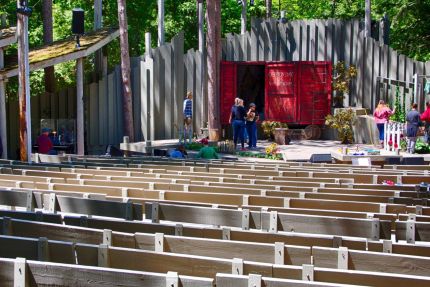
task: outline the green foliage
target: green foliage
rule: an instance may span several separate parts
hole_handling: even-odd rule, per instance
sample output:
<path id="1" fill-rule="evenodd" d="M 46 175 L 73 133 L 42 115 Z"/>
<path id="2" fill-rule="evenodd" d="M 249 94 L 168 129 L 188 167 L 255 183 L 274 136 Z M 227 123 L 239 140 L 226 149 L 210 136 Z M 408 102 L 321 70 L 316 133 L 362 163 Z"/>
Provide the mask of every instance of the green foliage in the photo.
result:
<path id="1" fill-rule="evenodd" d="M 336 91 L 336 95 L 334 99 L 337 105 L 342 106 L 343 104 L 344 94 L 349 93 L 349 89 L 351 80 L 357 76 L 357 70 L 355 66 L 351 64 L 348 68 L 342 60 L 336 63 L 334 69 L 333 86 L 333 90 Z"/>
<path id="2" fill-rule="evenodd" d="M 405 123 L 406 121 L 406 105 L 405 100 L 406 102 L 406 97 L 404 93 L 402 101 L 400 98 L 400 90 L 398 85 L 396 88 L 396 93 L 394 106 L 395 112 L 390 116 L 390 120 L 396 122 Z"/>
<path id="3" fill-rule="evenodd" d="M 263 132 L 267 138 L 270 138 L 274 136 L 274 133 L 276 128 L 288 128 L 288 124 L 275 121 L 263 121 L 261 125 Z"/>
<path id="4" fill-rule="evenodd" d="M 421 140 L 421 138 L 418 138 L 418 139 L 415 146 L 415 153 L 420 154 L 425 154 L 430 153 L 430 148 L 429 144 L 426 143 Z"/>
<path id="5" fill-rule="evenodd" d="M 338 136 L 342 143 L 353 143 L 354 139 L 353 133 L 352 126 L 355 122 L 355 112 L 351 109 L 341 109 L 334 115 L 330 115 L 326 116 L 326 121 L 325 123 L 328 127 L 336 129 L 338 132 Z"/>
<path id="6" fill-rule="evenodd" d="M 386 12 L 391 20 L 391 46 L 400 52 L 421 61 L 430 61 L 430 24 L 428 12 L 430 8 L 430 0 L 372 0 L 372 18 L 379 21 Z M 333 18 L 348 19 L 364 17 L 364 0 L 338 0 L 334 1 L 320 0 L 274 0 L 272 6 L 272 14 L 274 18 L 279 17 L 279 10 L 286 10 L 288 20 L 307 19 L 322 19 Z M 144 52 L 145 32 L 151 32 L 154 47 L 157 42 L 157 0 L 127 0 L 127 8 L 130 52 L 130 56 L 141 56 Z M 185 31 L 185 50 L 197 47 L 197 23 L 196 0 L 165 0 L 165 14 L 166 42 L 180 31 Z M 93 0 L 53 0 L 54 40 L 62 39 L 71 35 L 71 10 L 75 7 L 81 7 L 85 12 L 85 30 L 90 31 L 93 27 Z M 221 0 L 222 10 L 222 34 L 240 32 L 240 24 L 241 6 L 237 4 L 237 0 Z M 30 0 L 29 4 L 33 9 L 33 13 L 29 20 L 29 37 L 30 47 L 41 46 L 43 41 L 42 8 L 42 1 Z M 73 86 L 75 81 L 74 70 L 74 62 L 59 65 L 55 66 L 56 86 L 62 89 L 68 86 Z M 103 26 L 118 26 L 117 0 L 103 0 Z M 118 39 L 105 47 L 105 52 L 108 56 L 110 70 L 119 63 L 120 57 Z M 248 21 L 253 17 L 266 17 L 265 0 L 255 0 L 255 6 L 248 6 Z M 43 72 L 31 73 L 31 88 L 33 96 L 44 91 L 43 79 Z M 0 11 L 9 13 L 9 23 L 16 23 L 16 1 L 0 1 Z M 16 97 L 17 88 L 16 79 L 11 79 L 7 86 L 7 97 Z M 89 78 L 94 65 L 94 58 L 89 56 L 85 62 L 85 70 Z M 16 44 L 12 48 L 6 49 L 6 55 L 16 54 Z"/>

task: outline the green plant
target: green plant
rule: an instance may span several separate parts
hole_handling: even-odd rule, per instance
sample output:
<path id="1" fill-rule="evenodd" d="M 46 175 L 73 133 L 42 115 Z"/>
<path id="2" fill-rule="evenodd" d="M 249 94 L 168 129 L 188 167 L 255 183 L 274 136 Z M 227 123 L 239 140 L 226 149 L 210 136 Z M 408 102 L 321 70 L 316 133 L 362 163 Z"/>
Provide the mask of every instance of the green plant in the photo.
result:
<path id="1" fill-rule="evenodd" d="M 357 76 L 357 70 L 355 66 L 351 64 L 348 68 L 343 61 L 340 61 L 335 64 L 334 71 L 335 74 L 333 78 L 333 82 L 332 86 L 334 91 L 336 91 L 336 95 L 334 98 L 335 106 L 339 107 L 343 106 L 344 95 L 349 93 L 349 88 L 351 80 Z"/>
<path id="2" fill-rule="evenodd" d="M 406 151 L 407 147 L 407 142 L 405 138 L 403 137 L 401 137 L 400 142 L 400 148 L 402 151 Z"/>
<path id="3" fill-rule="evenodd" d="M 395 113 L 390 116 L 390 120 L 393 121 L 398 122 L 405 123 L 406 119 L 406 98 L 404 94 L 403 95 L 403 99 L 401 102 L 400 95 L 400 90 L 398 85 L 396 88 L 396 92 L 394 106 Z"/>
<path id="4" fill-rule="evenodd" d="M 267 138 L 273 138 L 274 136 L 275 128 L 288 128 L 288 127 L 287 123 L 283 123 L 275 121 L 263 121 L 261 125 L 263 132 Z"/>
<path id="5" fill-rule="evenodd" d="M 338 111 L 335 115 L 330 115 L 326 116 L 326 121 L 325 123 L 328 127 L 336 129 L 338 132 L 339 139 L 341 140 L 342 144 L 353 143 L 354 139 L 353 133 L 352 126 L 355 122 L 355 112 L 351 109 L 343 109 Z"/>
<path id="6" fill-rule="evenodd" d="M 429 144 L 426 143 L 419 138 L 416 143 L 415 148 L 415 153 L 420 154 L 425 154 L 430 153 L 430 148 Z"/>

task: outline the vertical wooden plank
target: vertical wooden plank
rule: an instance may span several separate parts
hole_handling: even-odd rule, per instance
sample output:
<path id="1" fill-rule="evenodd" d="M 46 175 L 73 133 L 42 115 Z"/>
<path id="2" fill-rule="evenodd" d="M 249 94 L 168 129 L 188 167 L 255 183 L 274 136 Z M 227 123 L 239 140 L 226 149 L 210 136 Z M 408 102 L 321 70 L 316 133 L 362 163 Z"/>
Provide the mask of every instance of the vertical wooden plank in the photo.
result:
<path id="1" fill-rule="evenodd" d="M 299 20 L 300 30 L 300 34 L 298 42 L 299 42 L 299 59 L 300 61 L 304 61 L 307 60 L 307 36 L 307 25 L 305 21 L 301 20 Z"/>
<path id="2" fill-rule="evenodd" d="M 89 104 L 90 109 L 90 113 L 89 118 L 90 126 L 89 141 L 92 146 L 99 145 L 99 129 L 100 131 L 99 124 L 99 103 L 98 96 L 99 98 L 98 87 L 99 87 L 98 83 L 91 83 L 90 86 L 90 94 L 89 98 L 90 106 Z"/>
<path id="3" fill-rule="evenodd" d="M 228 61 L 233 61 L 234 57 L 234 52 L 232 42 L 233 34 L 229 33 L 227 33 L 225 37 L 226 41 L 226 55 L 225 59 Z"/>
<path id="4" fill-rule="evenodd" d="M 378 41 L 372 40 L 373 46 L 373 61 L 372 82 L 372 104 L 370 108 L 372 110 L 380 100 L 379 87 L 380 86 L 376 83 L 378 78 L 381 74 L 380 70 L 381 64 L 380 48 L 381 48 L 380 44 Z"/>
<path id="5" fill-rule="evenodd" d="M 115 83 L 116 95 L 117 105 L 116 105 L 118 117 L 118 127 L 119 135 L 118 142 L 122 142 L 123 141 L 124 129 L 124 122 L 123 103 L 123 99 L 122 92 L 123 94 L 122 83 L 120 65 L 119 65 L 115 67 Z"/>
<path id="6" fill-rule="evenodd" d="M 32 130 L 31 128 L 32 134 L 32 139 L 33 143 L 35 142 L 40 132 L 40 101 L 41 95 L 36 95 L 38 96 L 32 96 L 31 99 L 31 106 L 32 126 Z"/>
<path id="7" fill-rule="evenodd" d="M 51 99 L 50 106 L 51 114 L 50 118 L 53 119 L 58 119 L 58 103 L 59 93 L 52 93 L 51 95 Z"/>
<path id="8" fill-rule="evenodd" d="M 67 95 L 67 118 L 70 119 L 74 119 L 75 117 L 75 112 L 74 108 L 76 100 L 75 92 L 74 89 L 69 88 Z"/>
<path id="9" fill-rule="evenodd" d="M 287 59 L 288 50 L 287 45 L 287 35 L 288 25 L 282 23 L 278 25 L 277 28 L 279 35 L 279 43 L 278 47 L 279 59 L 281 61 L 286 61 Z"/>
<path id="10" fill-rule="evenodd" d="M 333 56 L 333 49 L 334 49 L 333 45 L 335 45 L 334 39 L 333 34 L 334 36 L 333 29 L 333 19 L 329 19 L 326 23 L 326 39 L 327 43 L 326 48 L 326 59 L 327 61 L 331 61 L 334 63 L 335 60 Z"/>
<path id="11" fill-rule="evenodd" d="M 117 117 L 117 115 L 115 111 L 115 99 L 114 80 L 114 76 L 112 73 L 107 76 L 107 90 L 108 110 L 108 114 L 109 116 L 107 120 L 108 120 L 108 141 L 111 145 L 116 143 L 115 135 L 116 129 L 115 124 L 115 120 Z"/>
<path id="12" fill-rule="evenodd" d="M 67 90 L 61 90 L 58 95 L 58 118 L 60 119 L 64 119 L 66 116 L 66 109 L 65 102 L 67 98 Z"/>
<path id="13" fill-rule="evenodd" d="M 98 82 L 98 103 L 99 107 L 98 120 L 98 125 L 99 129 L 98 134 L 99 136 L 98 145 L 104 145 L 106 144 L 107 132 L 107 103 L 105 95 L 106 93 L 106 82 L 107 80 L 108 79 L 104 78 Z"/>
<path id="14" fill-rule="evenodd" d="M 406 81 L 406 59 L 405 55 L 400 54 L 398 57 L 398 66 L 397 71 L 398 69 L 398 80 L 405 81 Z"/>
<path id="15" fill-rule="evenodd" d="M 157 140 L 164 139 L 165 133 L 164 125 L 164 121 L 155 120 L 156 119 L 163 119 L 165 114 L 164 112 L 164 108 L 165 94 L 164 96 L 165 88 L 165 76 L 164 78 L 165 68 L 164 61 L 161 54 L 161 48 L 154 50 L 153 56 L 154 62 L 154 103 L 153 101 L 154 109 L 154 115 L 153 113 L 154 121 L 154 136 L 153 140 Z"/>
<path id="16" fill-rule="evenodd" d="M 289 39 L 290 47 L 290 52 L 292 55 L 291 60 L 294 61 L 298 61 L 300 58 L 300 23 L 297 21 L 292 21 L 291 26 L 292 33 L 292 37 Z"/>
<path id="17" fill-rule="evenodd" d="M 365 42 L 365 64 L 363 82 L 363 107 L 366 108 L 372 108 L 372 84 L 373 62 L 373 39 L 371 38 L 367 38 Z"/>
<path id="18" fill-rule="evenodd" d="M 138 142 L 142 140 L 141 125 L 141 124 L 140 120 L 138 120 L 140 116 L 141 103 L 140 102 L 140 67 L 137 63 L 132 70 L 132 81 L 133 99 L 133 103 L 134 123 L 134 127 L 135 141 Z"/>
<path id="19" fill-rule="evenodd" d="M 260 24 L 260 20 L 256 18 L 252 18 L 251 21 L 251 61 L 257 61 L 259 57 L 259 48 L 258 41 L 259 43 L 259 38 L 260 30 L 259 32 Z"/>
<path id="20" fill-rule="evenodd" d="M 423 81 L 419 81 L 420 85 L 417 99 L 418 105 L 419 110 L 422 111 L 425 109 L 425 103 L 426 101 L 425 96 L 423 90 Z M 415 61 L 414 64 L 414 73 L 416 73 L 419 75 L 424 75 L 424 69 L 425 67 L 423 62 Z M 413 93 L 412 91 L 412 95 L 413 97 Z"/>
<path id="21" fill-rule="evenodd" d="M 154 127 L 153 114 L 154 106 L 153 102 L 155 85 L 153 85 L 154 81 L 154 63 L 152 58 L 146 56 L 145 61 L 141 62 L 142 67 L 141 80 L 142 80 L 141 91 L 141 112 L 142 132 L 144 136 L 145 141 L 154 139 Z"/>
<path id="22" fill-rule="evenodd" d="M 164 61 L 165 71 L 164 76 L 165 74 L 164 85 L 165 83 L 164 96 L 164 102 L 165 108 L 163 113 L 164 115 L 164 125 L 163 129 L 165 138 L 172 138 L 174 134 L 174 127 L 172 123 L 174 123 L 173 116 L 173 109 L 174 105 L 173 101 L 174 97 L 173 88 L 172 83 L 173 85 L 173 73 L 174 69 L 173 64 L 172 45 L 170 44 L 164 46 L 163 49 L 160 49 L 161 54 Z"/>
<path id="23" fill-rule="evenodd" d="M 359 107 L 363 107 L 363 95 L 364 97 L 363 81 L 365 72 L 364 51 L 364 44 L 365 38 L 364 40 L 363 34 L 360 34 L 358 38 L 356 52 L 357 50 L 357 67 L 358 71 L 356 83 L 356 98 L 352 99 L 354 105 L 354 101 L 355 99 L 355 106 Z"/>
<path id="24" fill-rule="evenodd" d="M 351 37 L 352 33 L 353 21 L 343 21 L 344 29 L 344 40 L 343 47 L 344 57 L 345 63 L 349 66 L 353 63 L 351 57 Z"/>
<path id="25" fill-rule="evenodd" d="M 264 61 L 266 60 L 265 56 L 267 52 L 267 42 L 266 44 L 267 39 L 267 35 L 265 22 L 261 22 L 259 26 L 260 26 L 260 31 L 257 46 L 258 44 L 258 50 L 259 52 L 258 57 L 258 61 Z"/>
<path id="26" fill-rule="evenodd" d="M 326 59 L 326 53 L 325 55 L 326 48 L 326 44 L 327 44 L 325 36 L 326 31 L 326 27 L 325 20 L 317 20 L 316 24 L 317 26 L 317 31 L 318 35 L 317 42 L 317 60 L 320 61 L 325 61 Z"/>
<path id="27" fill-rule="evenodd" d="M 184 55 L 184 33 L 180 33 L 174 38 L 173 43 L 174 65 L 174 85 L 175 89 L 174 98 L 174 121 L 181 123 L 183 122 L 183 118 L 182 109 L 184 94 L 183 96 L 184 86 L 184 67 L 183 63 Z M 176 132 L 174 137 L 178 137 L 178 133 Z"/>
<path id="28" fill-rule="evenodd" d="M 388 73 L 388 77 L 394 79 L 399 79 L 398 68 L 398 56 L 396 51 L 390 47 L 389 50 L 389 66 L 390 68 Z"/>
<path id="29" fill-rule="evenodd" d="M 389 50 L 387 45 L 382 45 L 380 51 L 380 59 L 381 63 L 380 68 L 380 73 L 381 78 L 386 78 L 388 77 L 389 65 Z M 388 99 L 388 92 L 387 85 L 381 85 L 380 94 L 379 100 L 380 99 L 387 101 Z"/>
<path id="30" fill-rule="evenodd" d="M 316 61 L 317 59 L 317 54 L 318 52 L 316 48 L 317 44 L 318 37 L 317 32 L 316 20 L 311 20 L 308 25 L 309 29 L 309 36 L 308 40 L 310 44 L 310 58 L 308 58 L 312 61 Z"/>
<path id="31" fill-rule="evenodd" d="M 7 135 L 8 145 L 7 143 L 8 151 L 8 155 L 9 159 L 18 159 L 18 131 L 19 127 L 18 122 L 18 103 L 16 99 L 12 99 L 8 98 L 6 103 L 7 109 L 8 127 L 7 131 Z"/>

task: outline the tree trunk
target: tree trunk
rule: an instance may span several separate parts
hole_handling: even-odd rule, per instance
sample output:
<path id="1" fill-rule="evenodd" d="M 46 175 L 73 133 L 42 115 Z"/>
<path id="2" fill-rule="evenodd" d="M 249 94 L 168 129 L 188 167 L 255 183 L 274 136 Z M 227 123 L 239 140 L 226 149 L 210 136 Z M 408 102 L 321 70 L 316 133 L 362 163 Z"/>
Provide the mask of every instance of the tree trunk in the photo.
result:
<path id="1" fill-rule="evenodd" d="M 126 11 L 126 0 L 118 0 L 118 15 L 120 31 L 121 63 L 121 68 L 123 88 L 123 103 L 124 125 L 124 135 L 129 137 L 130 142 L 134 142 L 133 112 L 132 105 L 132 93 L 130 79 L 130 70 L 131 72 L 130 63 L 129 49 L 128 38 L 128 27 Z"/>
<path id="2" fill-rule="evenodd" d="M 53 43 L 53 21 L 52 10 L 53 0 L 42 0 L 42 9 L 43 31 L 43 41 L 45 45 Z M 51 95 L 55 90 L 55 73 L 54 66 L 51 66 L 44 69 L 45 92 L 45 96 Z"/>
<path id="3" fill-rule="evenodd" d="M 220 0 L 207 1 L 207 25 L 208 29 L 207 44 L 207 58 L 208 65 L 207 69 L 208 73 L 208 121 L 209 135 L 211 140 L 218 140 L 220 133 L 220 123 L 219 100 L 219 77 L 221 50 L 221 7 Z"/>
<path id="4" fill-rule="evenodd" d="M 266 16 L 267 18 L 271 18 L 272 16 L 272 0 L 266 0 Z"/>

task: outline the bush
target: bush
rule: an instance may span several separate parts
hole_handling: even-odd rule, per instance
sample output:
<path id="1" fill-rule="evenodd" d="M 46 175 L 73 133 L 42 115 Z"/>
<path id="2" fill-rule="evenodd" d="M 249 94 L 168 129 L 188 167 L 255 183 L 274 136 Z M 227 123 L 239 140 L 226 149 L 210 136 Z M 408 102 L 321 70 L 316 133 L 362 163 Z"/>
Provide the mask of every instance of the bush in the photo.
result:
<path id="1" fill-rule="evenodd" d="M 420 154 L 425 154 L 430 153 L 430 148 L 429 144 L 428 144 L 424 142 L 419 138 L 416 143 L 415 148 L 415 153 Z"/>
<path id="2" fill-rule="evenodd" d="M 265 135 L 268 139 L 270 139 L 274 138 L 274 133 L 276 128 L 288 128 L 288 127 L 287 123 L 283 123 L 275 121 L 263 121 L 261 125 L 262 128 Z"/>
<path id="3" fill-rule="evenodd" d="M 355 122 L 355 112 L 351 109 L 347 109 L 345 110 L 341 110 L 334 115 L 330 115 L 326 116 L 326 123 L 325 123 L 328 127 L 333 128 L 337 130 L 339 138 L 343 144 L 353 143 L 354 139 L 353 133 L 352 126 Z"/>

